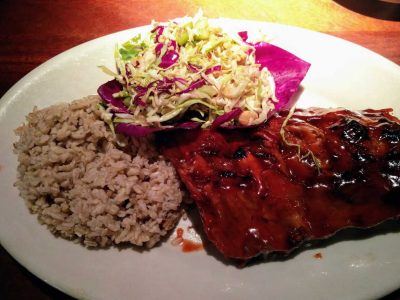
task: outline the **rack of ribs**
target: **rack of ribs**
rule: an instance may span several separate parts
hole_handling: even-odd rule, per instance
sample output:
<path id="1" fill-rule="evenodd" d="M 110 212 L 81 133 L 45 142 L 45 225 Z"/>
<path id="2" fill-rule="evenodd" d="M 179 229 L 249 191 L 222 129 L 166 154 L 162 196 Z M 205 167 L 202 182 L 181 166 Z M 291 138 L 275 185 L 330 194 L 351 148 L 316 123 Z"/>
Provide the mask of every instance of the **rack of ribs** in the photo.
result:
<path id="1" fill-rule="evenodd" d="M 256 128 L 239 129 L 193 130 L 162 133 L 158 138 L 162 152 L 173 164 L 198 208 L 207 237 L 225 257 L 245 260 L 263 253 L 276 252 L 288 253 L 306 241 L 328 238 L 341 229 L 350 227 L 369 228 L 389 219 L 400 218 L 400 121 L 391 114 L 391 109 L 354 112 L 343 109 L 331 109 L 311 108 L 297 109 L 289 119 L 288 112 L 282 112 L 270 118 L 268 122 Z"/>

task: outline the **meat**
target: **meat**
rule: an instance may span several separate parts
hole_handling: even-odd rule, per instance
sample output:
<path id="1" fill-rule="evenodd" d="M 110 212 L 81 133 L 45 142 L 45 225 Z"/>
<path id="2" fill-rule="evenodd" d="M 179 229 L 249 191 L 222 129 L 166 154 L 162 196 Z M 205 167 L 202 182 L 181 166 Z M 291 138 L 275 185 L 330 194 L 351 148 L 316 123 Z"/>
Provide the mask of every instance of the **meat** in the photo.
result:
<path id="1" fill-rule="evenodd" d="M 391 109 L 354 112 L 342 109 L 332 110 L 313 108 L 308 110 L 297 109 L 286 124 L 287 111 L 271 118 L 268 123 L 257 128 L 183 131 L 163 133 L 160 142 L 163 154 L 173 163 L 198 208 L 206 235 L 227 258 L 248 259 L 264 252 L 289 252 L 305 241 L 326 238 L 346 227 L 371 227 L 385 220 L 400 217 L 400 121 L 391 114 Z"/>

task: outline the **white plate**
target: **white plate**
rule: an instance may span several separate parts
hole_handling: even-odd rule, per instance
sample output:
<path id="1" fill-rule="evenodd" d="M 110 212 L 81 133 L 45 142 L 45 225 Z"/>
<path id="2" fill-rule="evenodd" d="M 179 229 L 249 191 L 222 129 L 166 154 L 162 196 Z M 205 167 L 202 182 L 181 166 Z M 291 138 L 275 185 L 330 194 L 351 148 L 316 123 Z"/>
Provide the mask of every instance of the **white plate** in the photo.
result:
<path id="1" fill-rule="evenodd" d="M 98 85 L 110 79 L 95 66 L 103 64 L 113 68 L 113 49 L 116 41 L 127 39 L 137 33 L 146 31 L 149 27 L 141 27 L 103 37 L 86 43 L 56 56 L 31 72 L 10 89 L 0 101 L 0 189 L 1 193 L 0 210 L 0 241 L 10 254 L 33 273 L 48 283 L 69 294 L 79 298 L 104 299 L 158 299 L 163 298 L 220 299 L 224 298 L 237 299 L 353 299 L 374 298 L 388 293 L 400 286 L 400 233 L 389 233 L 356 240 L 347 240 L 332 244 L 322 249 L 307 250 L 288 260 L 263 263 L 241 269 L 225 264 L 203 251 L 185 254 L 168 242 L 148 252 L 139 253 L 129 248 L 119 250 L 115 248 L 94 251 L 54 236 L 31 215 L 13 185 L 16 177 L 17 158 L 12 152 L 12 144 L 15 139 L 13 131 L 24 119 L 34 106 L 43 107 L 62 101 L 68 101 L 95 93 Z M 400 67 L 378 55 L 357 45 L 326 35 L 297 28 L 267 23 L 221 19 L 214 21 L 232 32 L 243 30 L 255 32 L 261 29 L 271 37 L 274 43 L 298 55 L 313 64 L 303 84 L 304 90 L 298 103 L 302 106 L 341 106 L 353 109 L 393 107 L 396 114 L 400 116 Z M 322 251 L 323 259 L 317 259 L 312 255 Z"/>

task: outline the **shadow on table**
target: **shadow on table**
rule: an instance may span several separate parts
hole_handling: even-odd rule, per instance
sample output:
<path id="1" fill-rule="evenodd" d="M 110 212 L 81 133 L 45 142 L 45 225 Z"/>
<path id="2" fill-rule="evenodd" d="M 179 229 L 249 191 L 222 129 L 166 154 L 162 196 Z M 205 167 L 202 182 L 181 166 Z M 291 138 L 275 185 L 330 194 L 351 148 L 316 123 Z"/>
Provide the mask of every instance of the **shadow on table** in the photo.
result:
<path id="1" fill-rule="evenodd" d="M 334 0 L 335 2 L 344 7 L 351 10 L 364 15 L 385 20 L 400 21 L 400 3 L 396 3 L 386 2 L 378 0 Z"/>
<path id="2" fill-rule="evenodd" d="M 9 300 L 31 300 L 29 299 L 46 300 L 56 299 L 59 300 L 72 300 L 73 298 L 52 287 L 44 282 L 28 271 L 17 262 L 0 246 L 0 299 Z"/>

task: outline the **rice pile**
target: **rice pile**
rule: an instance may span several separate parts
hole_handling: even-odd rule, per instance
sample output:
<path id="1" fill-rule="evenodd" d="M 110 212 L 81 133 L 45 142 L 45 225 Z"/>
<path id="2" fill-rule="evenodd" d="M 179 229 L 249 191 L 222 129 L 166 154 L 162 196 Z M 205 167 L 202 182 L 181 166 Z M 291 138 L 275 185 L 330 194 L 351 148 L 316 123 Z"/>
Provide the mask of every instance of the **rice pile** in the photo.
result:
<path id="1" fill-rule="evenodd" d="M 175 225 L 181 214 L 180 204 L 182 200 L 182 192 L 174 168 L 159 155 L 149 139 L 129 139 L 119 136 L 117 141 L 107 125 L 101 120 L 101 112 L 96 108 L 99 101 L 98 96 L 91 96 L 72 103 L 53 106 L 42 110 L 35 110 L 27 116 L 27 122 L 15 130 L 20 140 L 14 144 L 14 151 L 18 156 L 18 178 L 16 183 L 31 212 L 37 214 L 40 222 L 47 225 L 52 232 L 65 238 L 76 240 L 90 247 L 100 247 L 127 242 L 135 245 L 152 247 Z"/>

